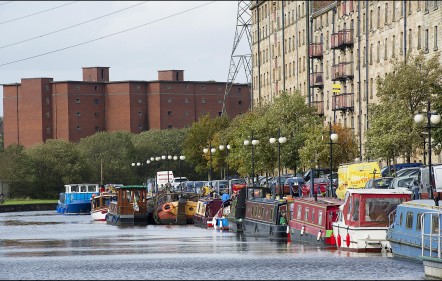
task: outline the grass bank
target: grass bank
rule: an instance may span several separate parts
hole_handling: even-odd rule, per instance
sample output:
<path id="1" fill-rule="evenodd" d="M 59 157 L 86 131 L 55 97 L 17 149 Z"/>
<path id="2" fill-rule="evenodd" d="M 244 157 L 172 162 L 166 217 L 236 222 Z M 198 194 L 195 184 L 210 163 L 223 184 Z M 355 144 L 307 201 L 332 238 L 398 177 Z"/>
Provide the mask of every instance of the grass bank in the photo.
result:
<path id="1" fill-rule="evenodd" d="M 3 205 L 14 205 L 33 204 L 47 204 L 56 203 L 59 201 L 56 199 L 50 199 L 46 200 L 38 199 L 6 199 Z"/>

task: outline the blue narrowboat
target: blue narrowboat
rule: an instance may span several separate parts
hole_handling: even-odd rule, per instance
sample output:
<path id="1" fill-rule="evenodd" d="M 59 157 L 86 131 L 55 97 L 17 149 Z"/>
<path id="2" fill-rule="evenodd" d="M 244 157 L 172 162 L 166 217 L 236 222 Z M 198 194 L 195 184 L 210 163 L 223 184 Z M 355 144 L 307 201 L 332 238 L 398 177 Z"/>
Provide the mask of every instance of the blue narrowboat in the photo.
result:
<path id="1" fill-rule="evenodd" d="M 395 217 L 387 230 L 387 239 L 390 243 L 391 249 L 394 256 L 408 259 L 421 260 L 421 256 L 435 256 L 438 248 L 438 238 L 440 230 L 442 209 L 440 206 L 435 206 L 435 201 L 431 199 L 421 199 L 404 202 L 398 205 L 396 211 L 391 215 Z M 432 250 L 430 251 L 430 244 Z"/>
<path id="2" fill-rule="evenodd" d="M 56 209 L 57 213 L 64 214 L 90 214 L 91 208 L 91 199 L 94 195 L 98 195 L 100 193 L 100 189 L 99 184 L 69 184 L 65 185 L 65 192 L 59 194 L 58 203 Z"/>

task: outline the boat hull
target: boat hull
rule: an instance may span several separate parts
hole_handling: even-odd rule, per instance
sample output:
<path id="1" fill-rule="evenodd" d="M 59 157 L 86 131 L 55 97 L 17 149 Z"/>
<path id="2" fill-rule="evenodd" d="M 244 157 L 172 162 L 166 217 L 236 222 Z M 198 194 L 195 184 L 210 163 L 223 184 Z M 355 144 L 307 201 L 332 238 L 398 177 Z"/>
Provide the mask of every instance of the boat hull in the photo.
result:
<path id="1" fill-rule="evenodd" d="M 290 234 L 290 239 L 292 243 L 299 243 L 313 245 L 323 247 L 337 248 L 336 247 L 335 243 L 331 240 L 335 241 L 331 237 L 327 237 L 319 236 L 319 240 L 317 234 L 306 233 L 306 232 L 302 233 L 302 231 L 291 227 L 289 228 Z"/>
<path id="2" fill-rule="evenodd" d="M 57 213 L 62 214 L 90 214 L 91 209 L 91 205 L 90 200 L 79 200 L 72 203 L 66 204 L 58 203 L 57 207 L 56 208 Z"/>
<path id="3" fill-rule="evenodd" d="M 426 256 L 422 256 L 423 263 L 425 276 L 428 277 L 438 279 L 442 279 L 442 259 L 438 258 L 433 258 Z"/>
<path id="4" fill-rule="evenodd" d="M 114 225 L 135 225 L 133 224 L 141 225 L 148 224 L 148 219 L 147 215 L 130 215 L 132 214 L 126 215 L 112 213 L 108 212 L 110 213 L 107 213 L 106 218 L 107 223 Z"/>
<path id="5" fill-rule="evenodd" d="M 91 212 L 91 217 L 93 221 L 106 221 L 106 216 L 108 212 L 108 209 L 106 208 L 101 209 L 92 211 Z"/>
<path id="6" fill-rule="evenodd" d="M 287 225 L 276 225 L 264 222 L 245 219 L 243 222 L 243 232 L 246 236 L 267 237 L 277 239 L 287 239 Z"/>
<path id="7" fill-rule="evenodd" d="M 333 235 L 335 236 L 335 240 L 337 244 L 337 248 L 340 250 L 355 252 L 387 252 L 391 247 L 389 242 L 386 238 L 387 227 L 358 227 L 356 228 L 341 224 L 337 223 L 333 223 Z"/>

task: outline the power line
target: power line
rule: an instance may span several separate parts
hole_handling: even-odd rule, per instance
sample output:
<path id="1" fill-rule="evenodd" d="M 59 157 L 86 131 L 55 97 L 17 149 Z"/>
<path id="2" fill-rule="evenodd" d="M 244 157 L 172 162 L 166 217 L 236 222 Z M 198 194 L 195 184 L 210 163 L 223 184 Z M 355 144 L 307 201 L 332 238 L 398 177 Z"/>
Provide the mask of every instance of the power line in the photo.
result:
<path id="1" fill-rule="evenodd" d="M 5 63 L 1 64 L 0 63 L 0 67 L 28 60 L 46 55 L 54 53 L 79 46 L 86 44 L 106 38 L 119 34 L 136 29 L 154 23 L 185 13 L 211 4 L 218 1 L 211 1 L 211 2 L 191 8 L 171 15 L 152 21 L 147 23 L 130 28 L 117 32 L 97 38 L 87 41 L 82 42 L 74 45 L 69 46 L 55 50 L 40 54 L 25 58 Z"/>
<path id="2" fill-rule="evenodd" d="M 14 1 L 5 1 L 7 2 L 0 3 L 0 6 L 8 4 Z"/>
<path id="3" fill-rule="evenodd" d="M 74 3 L 79 1 L 75 1 L 65 4 L 52 8 L 38 12 L 31 14 L 27 15 L 17 18 L 1 22 L 0 23 L 1 24 L 3 24 L 15 21 L 29 17 L 46 12 L 63 7 Z M 11 2 L 13 1 L 8 1 Z M 8 3 L 7 1 L 6 3 Z"/>
<path id="4" fill-rule="evenodd" d="M 1 46 L 0 45 L 0 49 L 1 49 L 19 44 L 30 41 L 36 39 L 63 31 L 68 29 L 82 25 L 108 16 L 125 10 L 144 4 L 149 1 L 146 1 L 139 3 L 129 7 L 115 11 L 111 13 L 95 18 L 91 19 L 87 21 L 83 22 L 67 27 L 57 30 L 48 33 L 33 37 L 20 41 Z"/>

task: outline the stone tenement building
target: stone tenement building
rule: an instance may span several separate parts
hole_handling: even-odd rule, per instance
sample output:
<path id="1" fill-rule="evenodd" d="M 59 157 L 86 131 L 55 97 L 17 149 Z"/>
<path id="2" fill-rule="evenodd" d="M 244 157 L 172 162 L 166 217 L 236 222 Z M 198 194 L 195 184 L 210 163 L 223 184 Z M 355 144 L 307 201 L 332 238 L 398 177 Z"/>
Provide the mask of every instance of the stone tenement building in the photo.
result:
<path id="1" fill-rule="evenodd" d="M 404 60 L 408 52 L 416 54 L 423 50 L 427 57 L 432 57 L 442 44 L 442 1 L 251 1 L 252 23 L 253 105 L 270 102 L 282 91 L 292 92 L 299 89 L 309 104 L 316 107 L 319 114 L 326 116 L 326 122 L 330 121 L 339 123 L 346 127 L 352 128 L 359 141 L 361 157 L 364 153 L 364 135 L 369 125 L 368 104 L 377 102 L 376 91 L 376 79 L 391 71 L 394 59 Z"/>
<path id="2" fill-rule="evenodd" d="M 226 82 L 200 81 L 196 82 L 184 81 L 184 70 L 178 70 L 158 71 L 158 81 L 109 81 L 109 67 L 84 67 L 83 72 L 83 81 L 55 81 L 51 78 L 23 78 L 20 83 L 3 85 L 4 129 L 4 142 L 5 148 L 11 144 L 21 144 L 27 147 L 44 142 L 49 139 L 61 139 L 76 142 L 99 131 L 126 131 L 137 133 L 153 129 L 183 128 L 192 125 L 202 115 L 209 114 L 213 117 L 221 115 L 226 87 Z M 249 111 L 251 98 L 248 84 L 233 84 L 226 100 L 229 116 L 234 116 Z"/>

